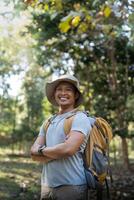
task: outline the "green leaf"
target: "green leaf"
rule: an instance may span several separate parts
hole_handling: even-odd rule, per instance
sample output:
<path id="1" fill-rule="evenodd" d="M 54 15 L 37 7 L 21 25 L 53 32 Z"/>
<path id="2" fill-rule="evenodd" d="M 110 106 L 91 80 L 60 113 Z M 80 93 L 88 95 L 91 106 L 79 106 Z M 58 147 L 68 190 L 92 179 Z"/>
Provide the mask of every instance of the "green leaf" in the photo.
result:
<path id="1" fill-rule="evenodd" d="M 71 23 L 73 27 L 77 27 L 80 22 L 81 19 L 80 16 L 77 16 L 73 18 Z"/>
<path id="2" fill-rule="evenodd" d="M 71 27 L 70 23 L 72 19 L 72 17 L 68 17 L 67 19 L 59 24 L 59 28 L 62 33 L 64 33 L 68 32 L 68 31 Z"/>
<path id="3" fill-rule="evenodd" d="M 111 13 L 111 8 L 108 6 L 107 5 L 104 9 L 104 15 L 107 19 L 110 15 Z"/>
<path id="4" fill-rule="evenodd" d="M 44 9 L 46 11 L 50 10 L 49 9 L 49 8 L 48 4 L 45 4 Z"/>

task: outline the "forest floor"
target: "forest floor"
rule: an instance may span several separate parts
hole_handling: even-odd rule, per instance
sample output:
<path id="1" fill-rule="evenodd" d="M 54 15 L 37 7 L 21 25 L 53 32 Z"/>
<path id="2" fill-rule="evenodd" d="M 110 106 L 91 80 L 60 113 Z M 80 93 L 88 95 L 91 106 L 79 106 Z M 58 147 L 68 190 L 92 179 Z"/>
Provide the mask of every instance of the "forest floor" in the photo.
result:
<path id="1" fill-rule="evenodd" d="M 0 153 L 0 200 L 39 200 L 40 198 L 40 181 L 41 171 L 42 165 L 34 162 L 28 157 L 21 155 L 17 155 L 9 153 L 9 155 L 5 150 L 5 154 L 4 152 Z M 112 200 L 130 200 L 134 199 L 134 164 L 131 164 L 131 170 L 127 171 L 123 169 L 123 166 L 118 164 L 118 165 L 112 167 L 113 181 L 113 183 L 110 189 L 111 199 Z M 96 195 L 94 191 L 90 191 L 90 199 L 94 200 Z M 108 197 L 103 198 L 106 200 L 107 198 Z M 105 190 L 104 192 L 104 197 L 105 195 Z"/>

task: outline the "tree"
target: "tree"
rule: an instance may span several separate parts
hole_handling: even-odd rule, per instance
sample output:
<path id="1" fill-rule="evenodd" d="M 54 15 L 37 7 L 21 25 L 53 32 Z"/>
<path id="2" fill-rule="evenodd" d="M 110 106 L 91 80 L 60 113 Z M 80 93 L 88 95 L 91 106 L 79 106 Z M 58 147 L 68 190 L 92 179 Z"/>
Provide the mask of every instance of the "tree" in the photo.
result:
<path id="1" fill-rule="evenodd" d="M 126 1 L 110 0 L 108 1 L 57 1 L 27 1 L 28 5 L 33 7 L 33 22 L 29 28 L 37 42 L 36 47 L 38 51 L 37 59 L 39 64 L 45 68 L 49 66 L 51 72 L 58 70 L 60 74 L 65 71 L 73 71 L 81 81 L 83 86 L 81 86 L 86 97 L 85 102 L 85 107 L 97 114 L 104 116 L 112 123 L 113 127 L 115 133 L 121 136 L 122 140 L 122 145 L 124 160 L 126 167 L 129 165 L 126 138 L 128 134 L 128 126 L 129 120 L 127 114 L 127 103 L 129 95 L 133 92 L 133 88 L 131 84 L 133 78 L 130 74 L 129 66 L 133 65 L 133 51 L 134 53 L 132 23 L 133 14 L 132 1 Z M 71 64 L 70 69 L 66 68 Z"/>
<path id="2" fill-rule="evenodd" d="M 24 138 L 25 130 L 27 133 L 30 128 L 23 117 L 25 115 L 24 110 L 24 105 L 22 105 L 22 99 L 24 98 L 24 94 L 17 94 L 17 97 L 10 95 L 11 86 L 10 85 L 10 78 L 17 76 L 22 78 L 25 74 L 25 72 L 28 68 L 34 62 L 32 48 L 33 41 L 29 34 L 23 36 L 23 31 L 26 30 L 26 26 L 29 22 L 30 13 L 26 11 L 19 11 L 20 7 L 6 11 L 6 3 L 13 6 L 13 1 L 5 1 L 2 3 L 4 8 L 2 12 L 0 13 L 0 17 L 3 22 L 0 26 L 1 31 L 0 46 L 0 98 L 1 120 L 0 133 L 8 137 L 12 138 L 13 143 L 20 140 Z M 24 130 L 20 129 L 20 122 L 23 118 L 24 126 Z M 27 132 L 26 129 L 26 124 L 27 126 Z"/>

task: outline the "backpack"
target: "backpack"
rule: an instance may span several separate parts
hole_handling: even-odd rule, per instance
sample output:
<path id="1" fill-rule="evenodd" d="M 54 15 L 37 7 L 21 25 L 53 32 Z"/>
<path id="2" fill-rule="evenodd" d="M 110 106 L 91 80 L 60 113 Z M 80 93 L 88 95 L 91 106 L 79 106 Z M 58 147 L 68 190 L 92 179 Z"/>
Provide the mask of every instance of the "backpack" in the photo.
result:
<path id="1" fill-rule="evenodd" d="M 109 144 L 112 139 L 113 135 L 112 134 L 112 130 L 110 126 L 107 121 L 100 117 L 96 117 L 98 118 L 94 118 L 94 122 L 91 126 L 93 127 L 90 131 L 85 150 L 83 154 L 82 155 L 84 163 L 85 174 L 86 176 L 88 188 L 93 189 L 101 190 L 104 185 L 104 183 L 106 183 L 107 191 L 107 196 L 109 196 L 109 191 L 107 181 L 107 176 L 109 175 L 112 181 L 112 178 L 110 173 L 109 152 Z M 89 112 L 87 111 L 78 111 L 76 110 L 70 114 L 65 120 L 64 125 L 64 129 L 66 136 L 70 132 L 73 120 L 77 112 L 82 112 L 88 116 L 90 119 Z M 55 116 L 52 117 L 48 119 L 44 126 L 45 134 L 51 122 Z M 99 199 L 101 199 L 100 196 Z"/>

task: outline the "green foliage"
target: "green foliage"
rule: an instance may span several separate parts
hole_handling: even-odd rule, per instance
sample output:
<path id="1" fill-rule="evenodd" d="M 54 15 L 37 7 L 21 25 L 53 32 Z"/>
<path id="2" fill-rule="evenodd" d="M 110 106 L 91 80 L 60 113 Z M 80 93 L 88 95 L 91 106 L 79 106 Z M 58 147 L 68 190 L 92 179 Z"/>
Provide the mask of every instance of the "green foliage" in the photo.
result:
<path id="1" fill-rule="evenodd" d="M 25 66 L 29 60 L 31 56 L 31 54 L 29 50 L 30 48 L 31 40 L 29 39 L 29 35 L 25 37 L 25 38 L 21 36 L 20 32 L 24 30 L 26 30 L 24 26 L 28 24 L 28 21 L 25 17 L 24 21 L 21 20 L 21 16 L 17 15 L 17 8 L 16 9 L 12 9 L 15 5 L 17 6 L 17 2 L 11 1 L 9 2 L 8 0 L 2 2 L 3 11 L 0 13 L 0 17 L 2 21 L 2 22 L 0 26 L 1 33 L 0 42 L 0 101 L 1 117 L 0 134 L 4 135 L 5 134 L 9 136 L 10 135 L 11 136 L 15 130 L 18 122 L 20 119 L 19 111 L 20 105 L 20 98 L 19 100 L 20 95 L 18 93 L 17 97 L 14 97 L 10 95 L 11 90 L 10 81 L 11 83 L 10 78 L 14 76 L 14 75 L 18 76 L 17 75 L 21 77 L 24 72 Z M 25 13 L 28 18 L 28 14 L 26 11 Z M 7 12 L 7 7 L 10 12 Z M 8 6 L 10 7 L 9 9 Z"/>
<path id="2" fill-rule="evenodd" d="M 0 133 L 5 134 L 5 133 L 9 135 L 10 133 L 11 135 L 11 133 L 14 128 L 15 120 L 16 116 L 15 116 L 16 114 L 17 102 L 16 100 L 9 97 L 7 98 L 5 98 L 1 96 L 0 103 L 1 114 L 0 123 Z"/>
<path id="3" fill-rule="evenodd" d="M 58 112 L 57 108 L 54 108 L 49 102 L 46 97 L 43 99 L 43 105 L 42 103 L 43 109 L 43 114 L 44 118 L 43 121 L 48 119 L 52 114 Z"/>
<path id="4" fill-rule="evenodd" d="M 128 121 L 133 122 L 134 120 L 134 109 L 132 109 L 134 106 L 134 95 L 130 95 L 127 99 L 127 117 Z"/>
<path id="5" fill-rule="evenodd" d="M 129 70 L 129 66 L 133 64 L 133 51 L 134 47 L 132 43 L 133 39 L 132 24 L 132 3 L 129 1 L 117 1 L 119 0 L 111 1 L 59 1 L 60 6 L 57 10 L 57 1 L 45 1 L 41 2 L 37 1 L 32 1 L 33 13 L 33 24 L 29 27 L 29 31 L 33 30 L 33 36 L 37 41 L 37 46 L 38 52 L 37 59 L 38 63 L 45 67 L 50 66 L 50 72 L 57 71 L 60 73 L 72 70 L 81 81 L 83 92 L 85 96 L 85 100 L 84 104 L 86 108 L 96 115 L 100 115 L 108 119 L 111 123 L 114 129 L 118 129 L 118 132 L 122 132 L 123 136 L 128 134 L 127 127 L 128 127 L 129 119 L 127 115 L 127 100 L 132 91 L 132 76 L 128 76 Z"/>
<path id="6" fill-rule="evenodd" d="M 37 135 L 41 123 L 49 116 L 56 111 L 48 102 L 44 96 L 44 88 L 47 77 L 54 73 L 58 75 L 67 72 L 73 73 L 77 76 L 81 83 L 81 88 L 84 95 L 84 107 L 91 112 L 91 114 L 104 117 L 111 123 L 115 134 L 125 137 L 129 136 L 129 132 L 128 128 L 130 123 L 133 119 L 133 109 L 132 92 L 134 91 L 133 84 L 133 71 L 130 66 L 133 66 L 134 43 L 133 28 L 133 10 L 131 1 L 120 1 L 116 0 L 100 1 L 82 1 L 64 0 L 62 1 L 50 0 L 44 1 L 33 0 L 24 2 L 20 1 L 15 6 L 18 15 L 21 9 L 23 9 L 21 16 L 27 15 L 31 20 L 30 26 L 29 22 L 24 25 L 20 23 L 14 34 L 14 27 L 10 24 L 8 28 L 9 36 L 4 36 L 0 39 L 1 49 L 0 57 L 1 75 L 1 81 L 2 93 L 0 102 L 2 109 L 2 115 L 1 132 L 9 133 L 12 137 L 12 141 L 16 142 L 24 140 L 29 140 Z M 28 66 L 23 81 L 23 86 L 22 90 L 23 98 L 17 100 L 10 99 L 8 92 L 10 87 L 6 80 L 12 73 L 18 73 L 22 70 L 21 65 L 24 62 Z"/>
<path id="7" fill-rule="evenodd" d="M 42 111 L 43 107 L 42 106 L 42 102 L 44 94 L 44 71 L 40 68 L 32 67 L 26 74 L 23 87 L 24 87 L 25 97 L 25 114 L 23 118 L 19 127 L 19 129 L 21 132 L 25 131 L 25 136 L 23 133 L 23 135 L 25 139 L 30 137 L 34 137 L 32 133 L 37 133 L 38 129 L 39 131 L 39 126 L 41 122 L 43 119 Z"/>

